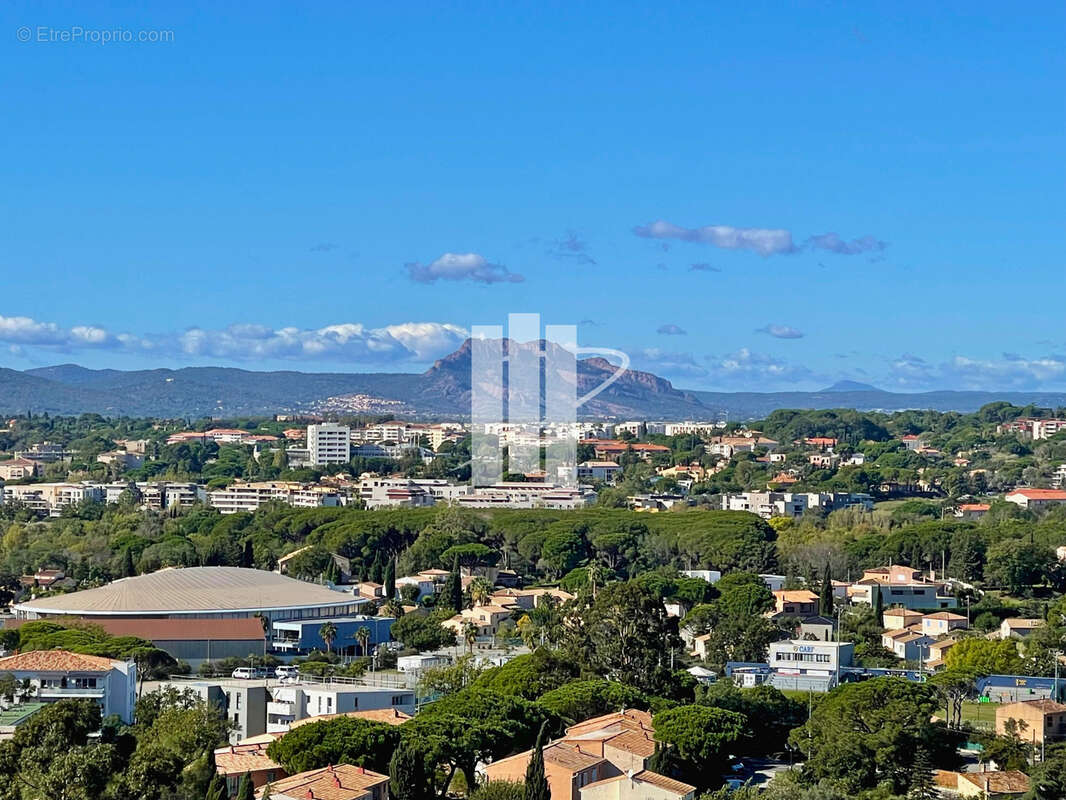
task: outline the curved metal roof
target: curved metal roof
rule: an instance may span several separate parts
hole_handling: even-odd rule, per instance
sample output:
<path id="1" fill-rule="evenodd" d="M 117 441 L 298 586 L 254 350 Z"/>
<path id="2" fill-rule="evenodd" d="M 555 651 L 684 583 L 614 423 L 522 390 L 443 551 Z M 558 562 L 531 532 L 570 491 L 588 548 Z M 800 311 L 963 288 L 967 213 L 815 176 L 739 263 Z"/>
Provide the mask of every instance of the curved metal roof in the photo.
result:
<path id="1" fill-rule="evenodd" d="M 164 569 L 153 573 L 119 580 L 102 587 L 32 600 L 17 605 L 16 610 L 46 614 L 99 615 L 174 614 L 244 612 L 277 609 L 297 609 L 352 604 L 360 600 L 352 595 L 266 571 L 233 567 L 191 567 Z"/>

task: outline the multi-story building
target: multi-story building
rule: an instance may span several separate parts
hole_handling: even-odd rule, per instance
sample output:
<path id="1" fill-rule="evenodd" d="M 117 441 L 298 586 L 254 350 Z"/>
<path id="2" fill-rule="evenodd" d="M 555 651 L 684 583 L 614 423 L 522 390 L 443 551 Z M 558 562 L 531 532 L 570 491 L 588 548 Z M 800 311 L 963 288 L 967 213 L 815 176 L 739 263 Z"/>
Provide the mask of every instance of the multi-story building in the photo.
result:
<path id="1" fill-rule="evenodd" d="M 32 444 L 27 450 L 14 451 L 14 459 L 23 458 L 43 463 L 50 463 L 72 460 L 76 453 L 58 444 L 47 442 Z"/>
<path id="2" fill-rule="evenodd" d="M 128 724 L 133 723 L 137 681 L 137 668 L 134 662 L 80 654 L 62 650 L 40 650 L 21 653 L 0 659 L 0 675 L 9 675 L 21 683 L 37 701 L 48 703 L 71 699 L 92 699 L 98 703 L 104 717 L 114 714 Z"/>
<path id="3" fill-rule="evenodd" d="M 1032 421 L 1032 439 L 1039 440 L 1047 439 L 1066 429 L 1066 420 L 1062 419 L 1036 419 Z"/>
<path id="4" fill-rule="evenodd" d="M 848 642 L 831 642 L 807 640 L 785 640 L 771 643 L 769 647 L 770 682 L 779 689 L 792 689 L 826 691 L 836 684 L 839 669 L 851 666 L 855 644 Z"/>
<path id="5" fill-rule="evenodd" d="M 263 505 L 270 502 L 280 502 L 301 508 L 332 507 L 342 505 L 341 495 L 334 488 L 289 482 L 258 482 L 256 483 L 235 483 L 225 488 L 211 491 L 207 493 L 208 504 L 223 514 L 229 514 L 241 512 L 253 512 Z"/>
<path id="6" fill-rule="evenodd" d="M 957 607 L 956 597 L 949 593 L 945 584 L 924 578 L 918 570 L 904 565 L 890 565 L 886 567 L 864 570 L 863 578 L 848 587 L 848 595 L 852 601 L 876 606 L 880 593 L 882 607 L 899 606 L 910 609 L 942 609 Z"/>
<path id="7" fill-rule="evenodd" d="M 321 423 L 308 425 L 306 447 L 309 455 L 309 460 L 312 465 L 343 464 L 348 463 L 350 459 L 351 439 L 351 432 L 349 427 L 332 423 Z"/>
<path id="8" fill-rule="evenodd" d="M 6 503 L 20 503 L 42 516 L 59 516 L 64 508 L 88 501 L 103 502 L 106 494 L 103 485 L 85 482 L 80 483 L 43 483 L 19 485 L 4 485 L 3 490 L 3 498 Z"/>
<path id="9" fill-rule="evenodd" d="M 747 511 L 768 519 L 777 516 L 799 518 L 809 509 L 820 509 L 827 512 L 850 507 L 858 507 L 866 511 L 873 511 L 873 497 L 863 493 L 800 493 L 767 491 L 769 492 L 749 492 L 721 495 L 721 506 L 722 510 Z"/>
<path id="10" fill-rule="evenodd" d="M 398 506 L 413 507 L 433 505 L 438 502 L 450 502 L 471 492 L 470 484 L 461 484 L 451 483 L 443 479 L 415 479 L 371 476 L 367 475 L 360 480 L 358 494 L 367 508 L 394 507 Z"/>
<path id="11" fill-rule="evenodd" d="M 478 508 L 545 508 L 563 510 L 569 510 L 594 504 L 598 494 L 589 487 L 562 487 L 551 484 L 528 482 L 502 482 L 490 486 L 479 488 L 468 494 L 457 497 L 456 501 L 459 506 Z"/>
<path id="12" fill-rule="evenodd" d="M 189 690 L 215 708 L 230 724 L 229 743 L 235 744 L 251 737 L 258 736 L 267 732 L 267 707 L 270 697 L 265 681 L 229 679 L 213 679 L 193 680 L 171 679 L 160 684 L 161 688 L 172 687 L 180 691 Z"/>
<path id="13" fill-rule="evenodd" d="M 405 688 L 379 687 L 333 683 L 301 683 L 270 688 L 271 698 L 266 707 L 266 733 L 286 732 L 292 723 L 302 719 L 350 712 L 383 709 L 395 709 L 406 714 L 415 714 L 415 696 L 413 691 Z"/>
<path id="14" fill-rule="evenodd" d="M 330 619 L 335 629 L 335 639 L 328 644 L 331 651 L 346 656 L 364 656 L 368 654 L 363 651 L 363 643 L 359 638 L 360 629 L 367 629 L 366 647 L 369 652 L 379 644 L 391 641 L 390 628 L 395 619 L 391 617 L 358 615 L 350 617 L 338 617 Z M 313 650 L 326 651 L 327 646 L 321 634 L 322 619 L 316 618 L 308 619 L 280 620 L 272 623 L 272 648 L 277 652 L 292 655 L 305 655 Z"/>
<path id="15" fill-rule="evenodd" d="M 609 484 L 613 484 L 622 471 L 620 466 L 615 461 L 586 461 L 577 465 L 577 469 L 576 473 L 578 480 L 595 480 Z"/>

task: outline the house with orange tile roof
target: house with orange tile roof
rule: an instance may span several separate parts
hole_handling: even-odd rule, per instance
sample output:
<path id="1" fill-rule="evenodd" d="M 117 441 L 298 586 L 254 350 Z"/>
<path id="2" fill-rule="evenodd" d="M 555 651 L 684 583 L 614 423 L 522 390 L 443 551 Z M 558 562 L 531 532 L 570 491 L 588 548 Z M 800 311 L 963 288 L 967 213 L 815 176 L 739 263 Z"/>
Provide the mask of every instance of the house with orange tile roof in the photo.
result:
<path id="1" fill-rule="evenodd" d="M 818 613 L 819 605 L 819 596 L 810 590 L 778 590 L 773 592 L 776 614 L 780 614 L 800 616 L 810 616 Z"/>
<path id="2" fill-rule="evenodd" d="M 237 744 L 215 749 L 214 753 L 217 772 L 225 777 L 229 796 L 235 798 L 240 778 L 248 772 L 254 788 L 258 789 L 266 784 L 288 776 L 283 767 L 272 760 L 267 754 L 267 746 L 274 737 L 268 737 L 268 741 L 245 744 Z"/>
<path id="3" fill-rule="evenodd" d="M 1037 628 L 1044 626 L 1047 622 L 1043 619 L 1037 618 L 1033 619 L 1025 618 L 1006 618 L 1001 623 L 998 633 L 1000 639 L 1022 639 L 1027 637 Z"/>
<path id="4" fill-rule="evenodd" d="M 691 800 L 695 797 L 696 787 L 651 771 L 644 770 L 639 772 L 622 774 L 601 780 L 583 787 L 580 791 L 580 800 Z"/>
<path id="5" fill-rule="evenodd" d="M 646 770 L 647 763 L 656 750 L 651 714 L 635 709 L 625 709 L 578 723 L 567 728 L 562 738 L 552 742 L 544 748 L 545 770 L 552 793 L 552 800 L 585 800 L 584 788 L 620 776 L 642 774 L 643 778 L 636 787 L 604 786 L 591 797 L 616 798 L 612 792 L 625 788 L 647 789 L 652 793 L 622 796 L 642 799 L 646 797 L 661 798 L 686 797 L 688 792 L 678 795 L 662 794 L 652 786 L 672 780 Z M 531 750 L 491 763 L 485 767 L 486 776 L 491 780 L 523 781 Z"/>
<path id="6" fill-rule="evenodd" d="M 937 770 L 935 774 L 935 787 L 960 798 L 972 797 L 985 799 L 1018 798 L 1029 792 L 1030 778 L 1024 773 L 1016 770 L 1005 771 L 961 772 Z"/>
<path id="7" fill-rule="evenodd" d="M 976 521 L 983 517 L 990 509 L 992 505 L 985 503 L 964 503 L 956 506 L 953 511 L 953 515 L 957 518 L 969 521 Z"/>
<path id="8" fill-rule="evenodd" d="M 269 784 L 270 800 L 387 800 L 389 777 L 360 766 L 341 764 L 299 773 Z M 262 799 L 266 786 L 257 791 L 256 796 Z"/>
<path id="9" fill-rule="evenodd" d="M 81 654 L 60 650 L 41 650 L 24 652 L 0 659 L 0 676 L 8 675 L 33 688 L 36 699 L 47 703 L 70 699 L 91 699 L 99 703 L 103 717 L 115 714 L 128 724 L 133 723 L 137 677 L 137 668 L 134 662 Z"/>
<path id="10" fill-rule="evenodd" d="M 1066 503 L 1066 490 L 1056 489 L 1028 488 L 1020 488 L 1006 494 L 1004 499 L 1021 507 L 1028 510 L 1038 510 Z"/>

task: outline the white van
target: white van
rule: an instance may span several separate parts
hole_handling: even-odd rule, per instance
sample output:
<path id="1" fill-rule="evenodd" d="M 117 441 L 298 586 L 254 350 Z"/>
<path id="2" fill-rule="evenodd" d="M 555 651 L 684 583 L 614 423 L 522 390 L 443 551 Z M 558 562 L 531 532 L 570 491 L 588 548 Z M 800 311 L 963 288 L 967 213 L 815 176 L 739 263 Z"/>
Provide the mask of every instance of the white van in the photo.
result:
<path id="1" fill-rule="evenodd" d="M 235 679 L 252 679 L 255 675 L 255 671 L 251 668 L 245 667 L 241 667 L 233 670 L 231 677 Z"/>
<path id="2" fill-rule="evenodd" d="M 280 679 L 291 678 L 295 678 L 299 676 L 299 670 L 297 666 L 293 665 L 281 665 L 276 668 L 274 672 L 276 678 Z"/>

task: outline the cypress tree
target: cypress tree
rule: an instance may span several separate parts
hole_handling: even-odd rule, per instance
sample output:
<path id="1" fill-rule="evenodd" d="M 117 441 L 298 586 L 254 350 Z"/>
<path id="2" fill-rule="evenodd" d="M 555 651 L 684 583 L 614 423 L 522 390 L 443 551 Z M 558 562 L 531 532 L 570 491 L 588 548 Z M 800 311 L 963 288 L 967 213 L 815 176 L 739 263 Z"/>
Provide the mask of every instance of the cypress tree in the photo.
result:
<path id="1" fill-rule="evenodd" d="M 395 750 L 389 764 L 390 783 L 389 788 L 391 800 L 421 800 L 428 794 L 427 790 L 424 760 L 421 753 L 416 750 L 412 745 L 404 740 Z"/>
<path id="2" fill-rule="evenodd" d="M 245 568 L 254 568 L 254 550 L 251 538 L 245 540 L 241 562 L 241 566 Z"/>
<path id="3" fill-rule="evenodd" d="M 237 790 L 235 800 L 255 800 L 254 793 L 254 788 L 251 777 L 248 771 L 241 778 Z"/>
<path id="4" fill-rule="evenodd" d="M 390 558 L 385 565 L 383 582 L 384 586 L 384 597 L 387 599 L 394 599 L 396 592 L 394 566 L 393 560 Z"/>
<path id="5" fill-rule="evenodd" d="M 221 774 L 217 772 L 217 768 L 214 762 L 214 755 L 212 750 L 210 762 L 213 772 L 207 787 L 205 796 L 205 800 L 228 800 L 228 794 L 225 777 Z"/>
<path id="6" fill-rule="evenodd" d="M 819 610 L 820 614 L 827 617 L 831 617 L 834 612 L 834 606 L 833 589 L 829 564 L 827 562 L 824 572 L 820 595 Z"/>
<path id="7" fill-rule="evenodd" d="M 371 581 L 378 583 L 383 583 L 384 569 L 380 557 L 376 557 L 371 568 Z"/>
<path id="8" fill-rule="evenodd" d="M 884 602 L 880 585 L 875 584 L 873 588 L 876 592 L 876 597 L 874 607 L 876 621 L 877 625 L 883 625 L 883 620 Z"/>
<path id="9" fill-rule="evenodd" d="M 124 552 L 122 572 L 123 570 L 123 577 L 132 577 L 137 574 L 134 563 L 131 549 L 127 547 Z"/>
<path id="10" fill-rule="evenodd" d="M 526 800 L 551 800 L 551 794 L 545 771 L 543 751 L 547 726 L 547 722 L 544 722 L 541 727 L 525 775 Z"/>
<path id="11" fill-rule="evenodd" d="M 459 572 L 458 557 L 456 557 L 453 563 L 452 571 L 449 574 L 442 588 L 441 599 L 442 603 L 457 612 L 461 611 L 463 607 L 463 598 L 461 578 Z"/>

